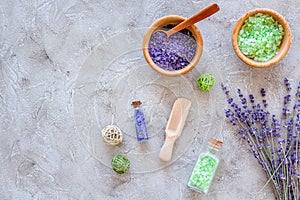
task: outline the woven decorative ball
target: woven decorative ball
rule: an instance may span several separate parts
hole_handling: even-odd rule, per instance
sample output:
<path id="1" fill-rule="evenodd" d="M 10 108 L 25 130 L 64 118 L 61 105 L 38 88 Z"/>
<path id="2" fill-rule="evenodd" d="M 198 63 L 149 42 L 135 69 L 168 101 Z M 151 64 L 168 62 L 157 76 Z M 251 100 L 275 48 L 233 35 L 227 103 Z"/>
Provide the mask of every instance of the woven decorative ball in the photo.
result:
<path id="1" fill-rule="evenodd" d="M 203 74 L 197 78 L 197 83 L 200 89 L 206 92 L 211 90 L 215 84 L 215 78 L 212 74 L 206 73 L 204 74 Z"/>
<path id="2" fill-rule="evenodd" d="M 112 125 L 109 125 L 104 128 L 103 127 L 102 134 L 103 140 L 107 143 L 113 145 L 117 145 L 122 142 L 122 133 L 120 129 L 116 126 Z"/>
<path id="3" fill-rule="evenodd" d="M 130 166 L 130 162 L 128 158 L 124 155 L 120 154 L 116 154 L 113 158 L 111 163 L 112 165 L 113 170 L 117 173 L 119 174 L 123 174 L 127 172 L 128 170 L 129 172 Z"/>

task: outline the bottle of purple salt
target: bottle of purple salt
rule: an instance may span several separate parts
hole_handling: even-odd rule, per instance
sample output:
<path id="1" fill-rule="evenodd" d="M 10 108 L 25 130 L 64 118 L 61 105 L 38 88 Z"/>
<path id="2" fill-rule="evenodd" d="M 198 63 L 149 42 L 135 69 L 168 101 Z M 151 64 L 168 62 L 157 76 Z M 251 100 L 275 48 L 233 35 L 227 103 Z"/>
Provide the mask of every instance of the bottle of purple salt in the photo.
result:
<path id="1" fill-rule="evenodd" d="M 138 142 L 143 142 L 148 140 L 148 134 L 146 126 L 146 122 L 144 114 L 140 107 L 141 104 L 143 104 L 139 101 L 136 101 L 132 102 L 132 105 L 135 109 L 134 116 L 134 120 L 136 132 Z"/>

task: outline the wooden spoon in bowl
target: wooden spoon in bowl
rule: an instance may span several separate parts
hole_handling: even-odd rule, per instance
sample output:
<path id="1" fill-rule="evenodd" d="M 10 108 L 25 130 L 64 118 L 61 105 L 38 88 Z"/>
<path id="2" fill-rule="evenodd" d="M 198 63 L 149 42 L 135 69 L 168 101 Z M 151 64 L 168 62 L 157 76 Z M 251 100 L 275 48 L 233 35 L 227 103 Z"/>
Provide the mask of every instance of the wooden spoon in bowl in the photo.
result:
<path id="1" fill-rule="evenodd" d="M 209 6 L 200 11 L 194 15 L 192 17 L 188 18 L 171 29 L 167 31 L 160 29 L 157 30 L 157 31 L 165 33 L 168 40 L 171 35 L 198 22 L 212 15 L 220 10 L 219 6 L 217 4 L 213 4 Z"/>

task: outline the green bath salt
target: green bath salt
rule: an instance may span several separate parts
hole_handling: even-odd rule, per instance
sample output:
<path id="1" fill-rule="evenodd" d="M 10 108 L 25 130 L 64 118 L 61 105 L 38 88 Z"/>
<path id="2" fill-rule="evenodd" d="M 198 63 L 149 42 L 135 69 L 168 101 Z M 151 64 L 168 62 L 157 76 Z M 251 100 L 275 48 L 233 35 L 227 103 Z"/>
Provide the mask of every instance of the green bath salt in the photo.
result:
<path id="1" fill-rule="evenodd" d="M 202 157 L 200 156 L 195 166 L 190 179 L 188 185 L 193 188 L 200 191 L 200 192 L 207 193 L 209 188 L 211 184 L 212 179 L 215 173 L 216 167 L 217 169 L 218 162 L 216 159 L 210 156 L 204 156 Z"/>
<path id="2" fill-rule="evenodd" d="M 222 142 L 213 138 L 211 138 L 208 144 L 208 147 L 206 151 L 200 154 L 196 163 L 193 170 L 188 182 L 188 187 L 189 187 L 194 190 L 205 194 L 208 192 L 209 188 L 210 187 L 214 176 L 219 163 L 219 160 L 217 156 L 217 153 L 220 148 L 222 144 Z"/>
<path id="3" fill-rule="evenodd" d="M 263 62 L 269 60 L 276 55 L 281 44 L 284 34 L 284 29 L 281 24 L 274 19 L 271 15 L 262 13 L 258 13 L 245 20 L 245 22 L 239 32 L 238 37 L 238 45 L 242 53 L 246 56 L 256 61 Z"/>

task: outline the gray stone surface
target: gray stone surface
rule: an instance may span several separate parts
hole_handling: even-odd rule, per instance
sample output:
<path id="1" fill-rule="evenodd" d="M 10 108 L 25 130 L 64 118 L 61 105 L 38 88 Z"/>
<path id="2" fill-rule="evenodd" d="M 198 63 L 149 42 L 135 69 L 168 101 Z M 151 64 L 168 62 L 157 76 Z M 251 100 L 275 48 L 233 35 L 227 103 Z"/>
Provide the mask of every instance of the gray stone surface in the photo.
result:
<path id="1" fill-rule="evenodd" d="M 274 199 L 270 185 L 265 186 L 267 179 L 248 149 L 246 144 L 235 136 L 235 130 L 228 124 L 223 122 L 222 114 L 225 103 L 221 93 L 217 88 L 209 95 L 198 91 L 193 80 L 202 72 L 209 71 L 217 74 L 218 82 L 224 81 L 233 90 L 240 86 L 246 94 L 255 93 L 263 86 L 269 93 L 269 102 L 274 111 L 280 110 L 283 90 L 281 84 L 284 77 L 289 77 L 294 85 L 300 80 L 299 55 L 299 42 L 300 25 L 299 16 L 300 1 L 283 0 L 216 1 L 222 10 L 212 17 L 197 24 L 204 39 L 204 55 L 196 69 L 175 81 L 183 84 L 178 86 L 168 78 L 159 76 L 146 65 L 139 48 L 144 30 L 155 20 L 165 15 L 174 14 L 188 17 L 212 2 L 202 1 L 151 0 L 139 1 L 104 0 L 100 1 L 88 0 L 52 0 L 20 1 L 0 0 L 0 168 L 0 199 L 173 199 Z M 237 19 L 247 11 L 259 7 L 274 9 L 285 16 L 291 27 L 293 35 L 293 40 L 290 51 L 283 61 L 273 67 L 265 69 L 254 69 L 242 63 L 235 54 L 231 45 L 231 33 Z M 187 88 L 186 83 L 194 93 L 188 93 L 196 103 L 187 123 L 187 131 L 178 141 L 175 159 L 169 164 L 161 163 L 150 154 L 159 150 L 163 140 L 163 126 L 171 109 L 171 104 L 177 96 L 184 96 Z M 186 185 L 198 155 L 209 136 L 217 136 L 225 142 L 220 156 L 221 162 L 209 194 L 205 196 L 189 190 Z M 150 146 L 140 146 L 132 140 L 133 124 L 129 125 L 132 115 L 129 103 L 132 98 L 144 98 L 145 103 L 144 107 L 150 130 L 158 130 L 151 141 L 159 140 L 153 145 L 149 139 Z M 114 149 L 103 146 L 100 136 L 100 128 L 105 125 L 111 123 L 111 119 L 127 132 L 124 145 Z M 116 151 L 128 153 L 134 163 L 131 172 L 125 175 L 116 175 L 109 166 L 110 155 Z M 168 88 L 160 92 L 161 87 L 155 88 L 145 87 L 139 78 Z M 113 38 L 117 38 L 120 43 L 110 43 Z M 139 92 L 139 85 L 148 92 Z M 95 68 L 87 68 L 94 63 L 98 63 Z M 122 41 L 120 37 L 130 40 Z M 136 66 L 142 69 L 134 70 Z"/>

